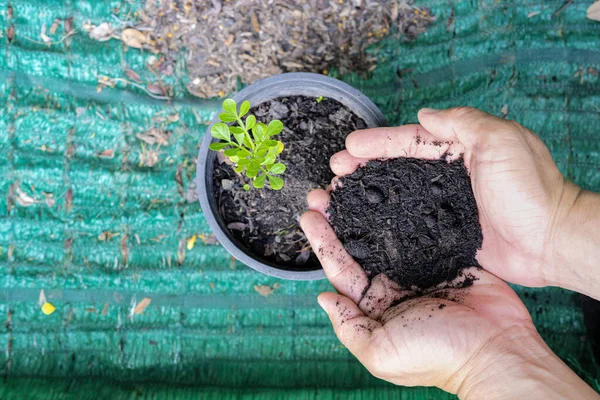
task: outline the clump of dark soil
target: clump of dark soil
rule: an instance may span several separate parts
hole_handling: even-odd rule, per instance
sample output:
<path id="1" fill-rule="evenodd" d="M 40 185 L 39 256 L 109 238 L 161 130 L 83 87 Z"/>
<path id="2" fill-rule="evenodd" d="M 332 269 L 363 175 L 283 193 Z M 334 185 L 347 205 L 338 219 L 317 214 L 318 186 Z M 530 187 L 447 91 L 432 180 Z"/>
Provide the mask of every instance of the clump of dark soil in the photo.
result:
<path id="1" fill-rule="evenodd" d="M 478 266 L 475 255 L 482 243 L 482 232 L 479 223 L 477 209 L 468 174 L 462 159 L 449 163 L 445 160 L 424 160 L 408 158 L 400 158 L 384 161 L 372 161 L 352 174 L 341 178 L 341 186 L 332 192 L 329 210 L 330 221 L 336 233 L 348 251 L 362 266 L 371 278 L 382 272 L 404 288 L 425 289 L 456 278 L 465 267 Z"/>
<path id="2" fill-rule="evenodd" d="M 260 104 L 250 111 L 261 123 L 277 119 L 283 122 L 284 130 L 278 137 L 286 147 L 279 157 L 280 161 L 286 164 L 287 170 L 283 176 L 285 183 L 283 190 L 274 191 L 267 188 L 245 191 L 242 186 L 247 180 L 234 172 L 232 166 L 216 160 L 213 181 L 220 213 L 232 233 L 254 253 L 269 260 L 287 265 L 310 266 L 318 265 L 317 259 L 311 251 L 307 240 L 298 223 L 299 217 L 306 209 L 306 195 L 310 190 L 327 186 L 333 177 L 329 167 L 329 159 L 335 153 L 343 149 L 346 136 L 354 130 L 366 128 L 366 123 L 337 101 L 325 98 L 319 102 L 312 98 L 297 96 L 278 99 Z"/>

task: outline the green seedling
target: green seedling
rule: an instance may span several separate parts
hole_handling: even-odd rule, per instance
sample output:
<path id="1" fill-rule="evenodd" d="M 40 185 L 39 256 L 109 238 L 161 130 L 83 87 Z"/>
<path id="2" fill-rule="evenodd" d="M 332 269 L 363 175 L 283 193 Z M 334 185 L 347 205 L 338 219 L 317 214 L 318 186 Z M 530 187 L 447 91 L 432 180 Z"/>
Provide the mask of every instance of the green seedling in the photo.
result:
<path id="1" fill-rule="evenodd" d="M 316 98 L 316 102 L 319 103 L 325 99 L 321 94 L 320 96 Z"/>
<path id="2" fill-rule="evenodd" d="M 218 115 L 222 122 L 214 124 L 211 128 L 211 136 L 222 141 L 213 143 L 208 147 L 214 151 L 224 151 L 224 155 L 228 157 L 234 165 L 235 171 L 242 174 L 251 179 L 253 187 L 259 189 L 264 187 L 267 179 L 272 190 L 280 190 L 284 184 L 283 178 L 276 176 L 285 173 L 286 167 L 282 162 L 276 162 L 277 157 L 284 149 L 283 142 L 271 138 L 277 135 L 284 129 L 281 121 L 277 120 L 270 121 L 268 125 L 257 121 L 255 115 L 247 115 L 251 106 L 249 101 L 245 101 L 238 107 L 235 101 L 227 98 L 222 105 L 224 112 Z M 251 185 L 245 184 L 244 189 L 249 190 Z M 237 125 L 228 125 L 232 123 L 237 123 Z"/>

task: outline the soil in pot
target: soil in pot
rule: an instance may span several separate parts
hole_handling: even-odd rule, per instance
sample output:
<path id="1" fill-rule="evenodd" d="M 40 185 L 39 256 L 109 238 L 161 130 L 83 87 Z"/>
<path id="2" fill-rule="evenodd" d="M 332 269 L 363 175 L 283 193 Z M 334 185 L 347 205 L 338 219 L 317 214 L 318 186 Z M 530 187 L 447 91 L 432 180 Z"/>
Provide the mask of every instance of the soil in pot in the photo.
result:
<path id="1" fill-rule="evenodd" d="M 332 192 L 329 210 L 330 221 L 337 235 L 350 253 L 371 278 L 382 272 L 404 288 L 426 289 L 459 276 L 464 268 L 478 265 L 475 255 L 482 243 L 482 233 L 478 218 L 478 213 L 468 174 L 462 159 L 449 163 L 445 160 L 424 160 L 408 158 L 400 158 L 384 161 L 372 161 L 352 174 L 340 179 L 341 186 Z"/>
<path id="2" fill-rule="evenodd" d="M 248 179 L 235 173 L 222 157 L 217 158 L 214 168 L 214 188 L 220 215 L 225 221 L 233 235 L 258 256 L 277 263 L 302 269 L 318 265 L 318 261 L 310 249 L 308 242 L 298 223 L 299 217 L 306 209 L 306 195 L 311 189 L 327 187 L 333 177 L 329 167 L 329 159 L 335 153 L 343 149 L 346 136 L 353 131 L 366 128 L 366 123 L 342 104 L 332 99 L 318 99 L 299 96 L 280 98 L 260 104 L 249 111 L 260 121 L 266 123 L 275 119 L 281 120 L 285 129 L 276 139 L 283 141 L 285 148 L 278 158 L 288 167 L 283 177 L 285 184 L 282 190 L 274 191 L 268 188 L 245 191 L 243 185 Z"/>

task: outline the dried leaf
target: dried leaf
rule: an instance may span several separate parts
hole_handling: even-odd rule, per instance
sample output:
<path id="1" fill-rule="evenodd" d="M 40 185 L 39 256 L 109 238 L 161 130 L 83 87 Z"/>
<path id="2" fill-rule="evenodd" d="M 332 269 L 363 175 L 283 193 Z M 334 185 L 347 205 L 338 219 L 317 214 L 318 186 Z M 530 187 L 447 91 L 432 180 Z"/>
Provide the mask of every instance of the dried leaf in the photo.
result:
<path id="1" fill-rule="evenodd" d="M 149 306 L 151 302 L 151 298 L 146 297 L 139 302 L 134 309 L 134 313 L 139 315 L 143 313 L 145 309 Z"/>
<path id="2" fill-rule="evenodd" d="M 7 19 L 12 19 L 13 15 L 13 7 L 9 4 L 7 7 Z"/>
<path id="3" fill-rule="evenodd" d="M 98 237 L 98 240 L 103 241 L 108 241 L 113 237 L 118 236 L 121 234 L 118 232 L 114 233 L 107 231 L 103 231 L 105 232 L 100 233 Z"/>
<path id="4" fill-rule="evenodd" d="M 69 188 L 65 194 L 65 205 L 68 213 L 69 212 L 70 212 L 72 208 L 73 198 L 73 189 L 71 188 Z"/>
<path id="5" fill-rule="evenodd" d="M 186 253 L 186 248 L 187 242 L 186 238 L 182 238 L 179 243 L 178 248 L 177 254 L 178 258 L 178 265 L 182 265 L 185 259 Z"/>
<path id="6" fill-rule="evenodd" d="M 139 74 L 136 72 L 128 68 L 126 68 L 125 71 L 125 75 L 130 79 L 135 82 L 140 83 L 142 80 Z"/>
<path id="7" fill-rule="evenodd" d="M 52 207 L 55 205 L 56 201 L 53 196 L 53 194 L 44 194 L 45 198 L 44 202 L 48 207 Z"/>
<path id="8" fill-rule="evenodd" d="M 304 249 L 306 250 L 302 250 L 295 260 L 296 265 L 302 266 L 300 265 L 305 265 L 308 260 L 310 256 L 310 250 L 308 249 Z"/>
<path id="9" fill-rule="evenodd" d="M 114 158 L 114 150 L 112 149 L 107 149 L 98 154 L 98 157 L 111 159 Z"/>
<path id="10" fill-rule="evenodd" d="M 600 21 L 600 2 L 596 1 L 587 9 L 586 18 L 596 21 Z"/>
<path id="11" fill-rule="evenodd" d="M 108 303 L 105 303 L 101 313 L 102 316 L 106 316 L 107 314 L 108 309 L 109 305 Z"/>
<path id="12" fill-rule="evenodd" d="M 261 32 L 260 31 L 260 25 L 257 17 L 255 13 L 252 13 L 251 16 L 251 22 L 253 30 L 257 33 Z"/>
<path id="13" fill-rule="evenodd" d="M 97 26 L 90 25 L 84 26 L 84 30 L 86 27 L 91 30 L 89 30 L 89 34 L 90 38 L 101 42 L 110 40 L 113 36 L 114 32 L 114 29 L 110 23 L 105 22 Z"/>
<path id="14" fill-rule="evenodd" d="M 228 229 L 233 230 L 241 230 L 239 231 L 246 229 L 248 225 L 244 223 L 240 222 L 232 222 L 234 223 L 229 223 L 227 226 Z"/>
<path id="15" fill-rule="evenodd" d="M 168 139 L 169 141 L 170 132 L 162 130 L 158 128 L 153 128 L 148 131 L 136 135 L 137 138 L 151 145 L 157 144 L 160 145 L 169 145 Z"/>
<path id="16" fill-rule="evenodd" d="M 199 234 L 198 236 L 205 245 L 218 245 L 219 243 L 214 233 L 210 233 L 209 235 Z"/>
<path id="17" fill-rule="evenodd" d="M 147 149 L 142 144 L 142 152 L 140 155 L 140 166 L 153 167 L 159 160 L 159 153 L 157 150 L 153 149 Z"/>
<path id="18" fill-rule="evenodd" d="M 50 35 L 54 35 L 59 27 L 60 27 L 61 21 L 60 19 L 56 18 L 55 18 L 49 30 Z"/>
<path id="19" fill-rule="evenodd" d="M 233 42 L 235 38 L 236 37 L 232 34 L 231 33 L 225 42 L 224 41 L 225 46 L 230 46 Z"/>
<path id="20" fill-rule="evenodd" d="M 18 204 L 24 207 L 27 207 L 32 205 L 36 203 L 37 201 L 36 199 L 23 192 L 18 186 L 16 190 L 17 194 L 16 200 Z"/>
<path id="21" fill-rule="evenodd" d="M 150 83 L 146 85 L 146 89 L 151 93 L 157 95 L 163 96 L 167 96 L 167 89 L 159 84 Z"/>
<path id="22" fill-rule="evenodd" d="M 132 28 L 126 28 L 121 33 L 121 39 L 123 43 L 130 47 L 134 48 L 141 49 L 143 45 L 147 43 L 148 40 L 145 34 L 136 29 Z"/>
<path id="23" fill-rule="evenodd" d="M 44 290 L 42 289 L 41 288 L 39 295 L 38 301 L 38 305 L 41 306 L 45 303 L 47 302 L 47 301 Z"/>
<path id="24" fill-rule="evenodd" d="M 65 33 L 69 33 L 72 31 L 73 27 L 73 18 L 74 17 L 70 16 L 65 20 L 65 29 L 64 27 Z"/>
<path id="25" fill-rule="evenodd" d="M 274 291 L 270 286 L 264 285 L 254 285 L 254 290 L 259 294 L 262 296 L 267 297 L 273 293 Z"/>
<path id="26" fill-rule="evenodd" d="M 52 42 L 51 38 L 46 35 L 46 28 L 45 24 L 43 24 L 41 29 L 40 36 L 41 40 L 46 44 L 48 45 Z"/>
<path id="27" fill-rule="evenodd" d="M 179 121 L 180 117 L 178 113 L 174 113 L 176 114 L 169 114 L 168 117 L 169 122 L 175 122 Z"/>
<path id="28" fill-rule="evenodd" d="M 127 265 L 128 263 L 128 257 L 129 249 L 127 245 L 128 234 L 127 236 L 127 234 L 122 237 L 122 238 L 120 242 L 120 248 L 123 259 L 123 264 Z"/>
<path id="29" fill-rule="evenodd" d="M 13 24 L 11 24 L 7 30 L 6 35 L 9 44 L 10 44 L 14 38 L 15 34 L 15 29 Z"/>
<path id="30" fill-rule="evenodd" d="M 135 238 L 137 244 L 140 245 L 141 245 L 141 241 L 139 236 L 136 232 L 134 235 L 134 239 Z"/>

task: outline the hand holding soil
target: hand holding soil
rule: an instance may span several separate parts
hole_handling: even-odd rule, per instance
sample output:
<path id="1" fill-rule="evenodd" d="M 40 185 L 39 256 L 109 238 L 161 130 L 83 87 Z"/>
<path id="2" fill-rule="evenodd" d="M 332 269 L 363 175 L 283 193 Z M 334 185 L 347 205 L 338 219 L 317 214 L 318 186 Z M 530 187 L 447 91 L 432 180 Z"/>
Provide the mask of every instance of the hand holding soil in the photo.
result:
<path id="1" fill-rule="evenodd" d="M 600 218 L 600 198 L 575 186 L 563 178 L 543 143 L 531 132 L 516 123 L 500 119 L 470 108 L 443 110 L 421 110 L 418 125 L 357 131 L 348 136 L 345 149 L 332 157 L 331 168 L 338 177 L 351 174 L 372 159 L 408 157 L 432 160 L 462 158 L 469 173 L 483 235 L 483 242 L 476 261 L 488 271 L 476 268 L 459 269 L 458 277 L 433 287 L 420 286 L 402 287 L 383 273 L 372 277 L 372 271 L 363 269 L 349 253 L 361 254 L 360 249 L 344 247 L 329 224 L 330 195 L 326 190 L 314 190 L 308 196 L 309 211 L 303 215 L 300 222 L 329 279 L 340 294 L 322 293 L 318 301 L 329 316 L 339 339 L 374 375 L 397 384 L 412 386 L 436 386 L 465 398 L 531 398 L 533 392 L 536 398 L 597 398 L 596 393 L 554 355 L 535 330 L 527 310 L 503 279 L 528 286 L 557 285 L 572 288 L 596 297 L 600 296 L 597 261 L 600 234 L 593 228 Z M 582 256 L 569 241 L 575 239 L 590 255 Z M 374 207 L 365 191 L 365 210 Z M 580 235 L 575 227 L 580 227 L 587 237 Z M 570 272 L 579 265 L 577 273 Z"/>

